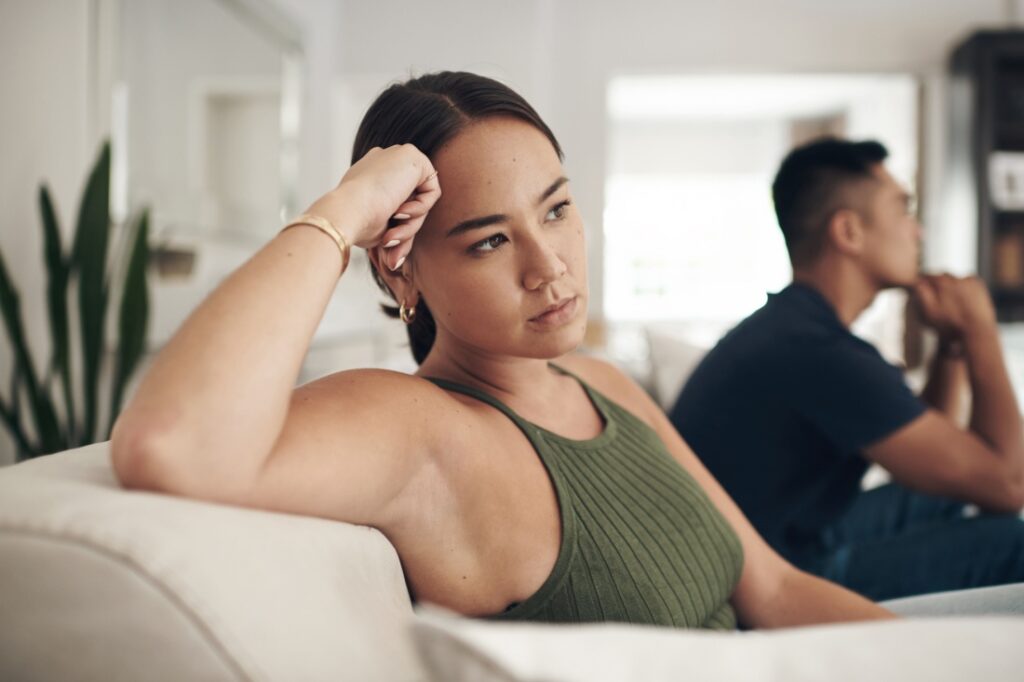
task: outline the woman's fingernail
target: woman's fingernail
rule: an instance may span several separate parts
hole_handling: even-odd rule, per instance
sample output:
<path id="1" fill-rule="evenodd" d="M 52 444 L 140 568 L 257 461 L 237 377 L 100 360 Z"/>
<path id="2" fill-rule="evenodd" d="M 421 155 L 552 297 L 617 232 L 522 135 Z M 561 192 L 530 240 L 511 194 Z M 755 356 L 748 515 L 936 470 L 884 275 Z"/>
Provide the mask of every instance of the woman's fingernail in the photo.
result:
<path id="1" fill-rule="evenodd" d="M 393 215 L 393 219 L 398 220 L 406 220 L 412 217 L 408 214 L 404 213 L 397 213 Z"/>
<path id="2" fill-rule="evenodd" d="M 406 258 L 405 256 L 402 256 L 392 268 L 393 271 L 397 271 L 402 265 L 405 262 Z"/>
<path id="3" fill-rule="evenodd" d="M 391 248 L 401 243 L 402 242 L 398 239 L 394 239 L 389 241 L 383 245 L 383 248 Z"/>

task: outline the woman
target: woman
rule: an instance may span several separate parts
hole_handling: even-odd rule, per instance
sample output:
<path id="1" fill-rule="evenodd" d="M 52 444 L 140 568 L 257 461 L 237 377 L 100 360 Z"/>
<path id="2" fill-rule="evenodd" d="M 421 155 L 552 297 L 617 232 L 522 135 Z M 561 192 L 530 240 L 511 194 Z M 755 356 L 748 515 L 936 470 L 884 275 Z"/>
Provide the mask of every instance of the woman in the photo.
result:
<path id="1" fill-rule="evenodd" d="M 112 447 L 114 466 L 124 485 L 227 503 L 316 516 L 377 527 L 395 544 L 414 596 L 471 616 L 573 622 L 610 620 L 691 627 L 769 627 L 888 617 L 887 611 L 843 589 L 793 569 L 766 545 L 641 388 L 607 363 L 570 354 L 582 342 L 588 306 L 584 238 L 554 135 L 525 101 L 500 83 L 471 74 L 444 72 L 388 88 L 368 110 L 357 136 L 352 165 L 337 187 L 323 196 L 213 292 L 161 352 L 115 426 Z M 308 346 L 347 259 L 349 244 L 367 249 L 378 281 L 395 299 L 420 367 L 414 376 L 376 370 L 342 371 L 292 390 Z"/>

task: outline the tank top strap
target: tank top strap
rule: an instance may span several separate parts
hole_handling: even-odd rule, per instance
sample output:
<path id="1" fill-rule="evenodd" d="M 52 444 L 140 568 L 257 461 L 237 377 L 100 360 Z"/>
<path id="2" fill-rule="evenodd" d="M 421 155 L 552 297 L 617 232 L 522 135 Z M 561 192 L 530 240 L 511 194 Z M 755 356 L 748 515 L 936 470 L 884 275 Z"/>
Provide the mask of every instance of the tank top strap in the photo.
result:
<path id="1" fill-rule="evenodd" d="M 602 400 L 604 396 L 594 389 L 577 374 L 563 367 L 552 362 L 547 364 L 556 371 L 575 380 L 585 391 L 591 399 L 604 403 L 608 401 Z"/>
<path id="2" fill-rule="evenodd" d="M 445 390 L 448 390 L 470 396 L 499 410 L 515 423 L 522 428 L 532 425 L 520 416 L 513 410 L 495 397 L 479 389 L 459 383 L 444 379 L 433 377 L 425 377 L 425 379 Z"/>
<path id="3" fill-rule="evenodd" d="M 536 426 L 519 415 L 511 408 L 493 396 L 486 392 L 476 388 L 456 382 L 435 377 L 423 377 L 428 381 L 443 389 L 467 395 L 492 406 L 499 410 L 519 425 Z M 599 409 L 603 419 L 607 420 L 607 400 L 576 374 L 549 361 L 548 366 L 562 374 L 570 377 L 579 383 L 593 403 L 600 405 L 603 409 Z"/>
<path id="4" fill-rule="evenodd" d="M 425 379 L 443 389 L 467 395 L 494 407 L 504 414 L 532 438 L 536 435 L 543 435 L 548 440 L 559 440 L 577 447 L 589 448 L 603 445 L 614 437 L 618 421 L 622 419 L 621 408 L 617 408 L 616 404 L 594 389 L 576 374 L 556 364 L 549 362 L 549 366 L 556 371 L 575 380 L 582 388 L 600 415 L 605 427 L 601 434 L 595 438 L 582 441 L 566 438 L 541 427 L 525 419 L 508 406 L 493 396 L 482 390 L 452 381 L 433 377 L 425 377 Z"/>
<path id="5" fill-rule="evenodd" d="M 607 426 L 612 426 L 621 418 L 619 414 L 622 410 L 618 405 L 597 390 L 575 373 L 556 364 L 549 362 L 549 366 L 562 374 L 573 378 L 583 389 L 601 415 Z"/>

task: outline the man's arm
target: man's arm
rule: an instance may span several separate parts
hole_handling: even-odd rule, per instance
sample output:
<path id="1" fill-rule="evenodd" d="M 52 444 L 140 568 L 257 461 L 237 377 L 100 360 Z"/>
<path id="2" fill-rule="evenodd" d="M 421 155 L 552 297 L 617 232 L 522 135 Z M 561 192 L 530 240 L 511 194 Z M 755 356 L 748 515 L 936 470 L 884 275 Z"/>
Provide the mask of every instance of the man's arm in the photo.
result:
<path id="1" fill-rule="evenodd" d="M 1015 478 L 1019 489 L 1024 487 L 1024 426 L 1014 390 L 1009 378 L 995 321 L 990 325 L 968 330 L 964 337 L 973 403 L 970 421 L 970 430 L 984 440 L 992 450 L 998 454 L 1005 464 L 1009 474 Z M 1018 509 L 1022 503 L 1015 505 Z"/>
<path id="2" fill-rule="evenodd" d="M 1007 373 L 992 304 L 983 283 L 976 278 L 959 279 L 947 276 L 924 278 L 915 291 L 915 298 L 927 322 L 945 338 L 955 339 L 962 345 L 973 403 L 969 430 L 960 429 L 950 418 L 935 410 L 930 410 L 893 434 L 864 449 L 865 455 L 889 470 L 896 480 L 921 491 L 949 496 L 977 504 L 987 510 L 1012 513 L 1024 507 L 1024 426 L 1014 392 Z"/>
<path id="3" fill-rule="evenodd" d="M 969 396 L 969 387 L 966 358 L 961 343 L 941 338 L 938 348 L 930 363 L 927 383 L 919 396 L 924 402 L 958 424 L 964 421 L 966 402 Z"/>

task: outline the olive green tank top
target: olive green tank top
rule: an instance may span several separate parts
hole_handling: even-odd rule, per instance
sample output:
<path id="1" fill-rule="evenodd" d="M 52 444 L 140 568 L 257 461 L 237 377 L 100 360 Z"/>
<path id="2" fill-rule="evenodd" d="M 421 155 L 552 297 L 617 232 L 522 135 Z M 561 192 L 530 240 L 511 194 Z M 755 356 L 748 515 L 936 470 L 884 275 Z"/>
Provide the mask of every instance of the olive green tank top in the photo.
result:
<path id="1" fill-rule="evenodd" d="M 429 379 L 443 389 L 465 394 L 495 407 L 509 417 L 529 439 L 550 476 L 560 509 L 562 536 L 558 557 L 552 572 L 536 593 L 491 619 L 574 623 L 610 621 L 691 628 L 735 629 L 736 616 L 728 600 L 742 571 L 743 555 L 738 537 L 699 485 L 669 453 L 657 434 L 647 425 L 567 371 L 552 365 L 557 370 L 577 379 L 604 420 L 603 433 L 587 441 L 562 437 L 523 419 L 510 408 L 482 391 L 442 379 Z"/>

